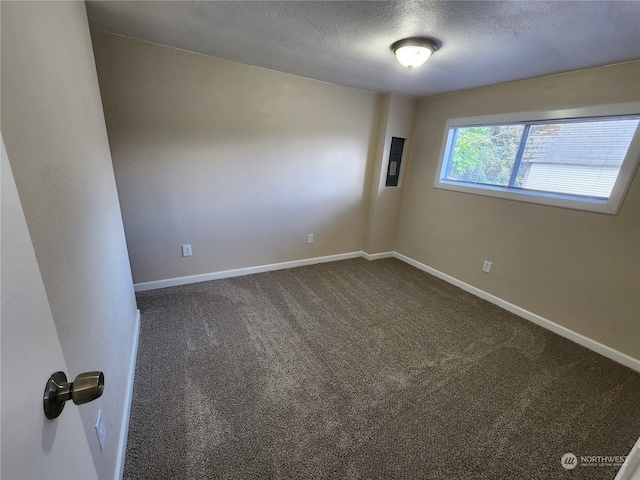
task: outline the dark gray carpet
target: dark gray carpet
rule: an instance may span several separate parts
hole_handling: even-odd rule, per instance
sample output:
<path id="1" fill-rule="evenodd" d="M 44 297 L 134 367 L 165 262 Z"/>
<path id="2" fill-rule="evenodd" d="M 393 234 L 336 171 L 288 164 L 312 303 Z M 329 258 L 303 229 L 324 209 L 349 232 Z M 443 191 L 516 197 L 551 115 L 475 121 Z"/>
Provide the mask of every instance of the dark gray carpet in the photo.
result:
<path id="1" fill-rule="evenodd" d="M 640 434 L 640 375 L 461 290 L 394 259 L 371 261 L 355 259 L 139 293 L 142 324 L 125 469 L 125 479 L 159 478 L 310 479 L 337 478 L 472 479 L 613 478 L 620 467 L 582 465 L 567 471 L 560 464 L 561 455 L 627 455 Z"/>

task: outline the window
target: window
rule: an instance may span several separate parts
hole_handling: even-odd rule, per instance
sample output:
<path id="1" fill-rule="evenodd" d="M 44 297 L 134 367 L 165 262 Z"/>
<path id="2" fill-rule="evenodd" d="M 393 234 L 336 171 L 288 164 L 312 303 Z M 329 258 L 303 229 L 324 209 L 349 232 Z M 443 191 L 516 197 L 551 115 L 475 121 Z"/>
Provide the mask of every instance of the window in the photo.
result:
<path id="1" fill-rule="evenodd" d="M 613 214 L 617 213 L 637 167 L 640 151 L 640 102 L 552 112 L 535 112 L 448 120 L 435 187 L 444 189 L 563 207 Z"/>

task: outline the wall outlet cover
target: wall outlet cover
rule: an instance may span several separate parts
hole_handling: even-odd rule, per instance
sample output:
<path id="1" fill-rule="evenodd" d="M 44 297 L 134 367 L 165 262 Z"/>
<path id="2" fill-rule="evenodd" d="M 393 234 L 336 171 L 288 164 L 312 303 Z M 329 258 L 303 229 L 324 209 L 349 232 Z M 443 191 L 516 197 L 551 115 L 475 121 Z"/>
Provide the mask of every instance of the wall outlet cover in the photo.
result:
<path id="1" fill-rule="evenodd" d="M 490 273 L 492 265 L 492 262 L 490 262 L 485 260 L 483 264 L 482 271 L 486 273 Z"/>

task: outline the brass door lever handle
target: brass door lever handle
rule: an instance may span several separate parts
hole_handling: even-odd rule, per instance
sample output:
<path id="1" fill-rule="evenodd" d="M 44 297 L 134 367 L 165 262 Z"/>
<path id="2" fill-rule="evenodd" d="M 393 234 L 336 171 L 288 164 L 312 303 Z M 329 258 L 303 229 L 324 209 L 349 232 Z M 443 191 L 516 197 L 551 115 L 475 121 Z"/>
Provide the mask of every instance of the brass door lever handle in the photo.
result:
<path id="1" fill-rule="evenodd" d="M 104 390 L 104 375 L 102 372 L 94 371 L 79 374 L 72 383 L 67 383 L 67 378 L 64 372 L 57 372 L 52 375 L 47 383 L 44 394 L 44 409 L 46 417 L 50 419 L 57 418 L 61 413 L 67 400 L 71 400 L 77 405 L 83 404 L 91 401 L 101 396 Z"/>

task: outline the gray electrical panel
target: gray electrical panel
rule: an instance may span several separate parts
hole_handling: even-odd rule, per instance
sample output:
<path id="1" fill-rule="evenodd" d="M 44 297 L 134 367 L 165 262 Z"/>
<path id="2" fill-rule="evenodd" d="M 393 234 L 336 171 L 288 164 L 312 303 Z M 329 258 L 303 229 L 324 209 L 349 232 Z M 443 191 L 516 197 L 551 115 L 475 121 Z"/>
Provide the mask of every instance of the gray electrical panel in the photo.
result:
<path id="1" fill-rule="evenodd" d="M 405 140 L 407 139 L 395 137 L 392 137 L 388 166 L 386 181 L 385 186 L 388 187 L 397 187 L 400 173 L 400 168 Z"/>

